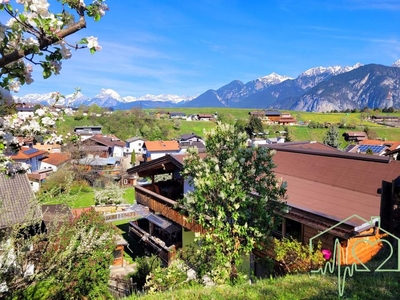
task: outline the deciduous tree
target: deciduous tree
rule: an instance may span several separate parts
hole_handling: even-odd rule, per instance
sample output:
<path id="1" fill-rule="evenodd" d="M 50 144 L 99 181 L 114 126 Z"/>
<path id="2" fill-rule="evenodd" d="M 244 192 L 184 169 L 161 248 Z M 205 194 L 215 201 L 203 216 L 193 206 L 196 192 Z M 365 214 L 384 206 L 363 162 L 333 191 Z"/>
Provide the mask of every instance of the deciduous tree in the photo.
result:
<path id="1" fill-rule="evenodd" d="M 286 183 L 278 179 L 273 171 L 274 165 L 272 158 L 274 152 L 270 149 L 258 147 L 247 147 L 247 135 L 242 132 L 237 132 L 232 125 L 219 123 L 211 132 L 206 132 L 206 157 L 201 159 L 195 148 L 190 149 L 184 163 L 183 175 L 193 187 L 193 191 L 186 193 L 181 203 L 189 217 L 199 223 L 207 231 L 199 239 L 200 251 L 206 260 L 202 261 L 200 273 L 216 274 L 215 269 L 220 270 L 219 274 L 227 274 L 232 279 L 236 278 L 238 273 L 237 267 L 244 255 L 248 255 L 253 249 L 262 247 L 267 243 L 271 231 L 279 221 L 280 217 L 287 209 L 285 202 L 286 190 Z"/>

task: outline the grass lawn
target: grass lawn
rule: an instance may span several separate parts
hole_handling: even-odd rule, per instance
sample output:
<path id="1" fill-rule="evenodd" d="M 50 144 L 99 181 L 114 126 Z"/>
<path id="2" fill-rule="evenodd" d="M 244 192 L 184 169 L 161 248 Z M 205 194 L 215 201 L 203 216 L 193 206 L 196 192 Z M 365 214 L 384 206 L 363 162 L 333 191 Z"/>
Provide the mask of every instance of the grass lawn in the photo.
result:
<path id="1" fill-rule="evenodd" d="M 88 207 L 94 205 L 95 205 L 94 192 L 93 190 L 89 192 L 83 192 L 81 190 L 78 194 L 74 195 L 63 196 L 55 199 L 49 202 L 42 204 L 54 204 L 67 203 L 70 208 L 79 208 Z M 135 196 L 134 189 L 135 188 L 131 187 L 123 190 L 125 191 L 124 196 L 126 203 L 133 204 L 135 200 Z"/>

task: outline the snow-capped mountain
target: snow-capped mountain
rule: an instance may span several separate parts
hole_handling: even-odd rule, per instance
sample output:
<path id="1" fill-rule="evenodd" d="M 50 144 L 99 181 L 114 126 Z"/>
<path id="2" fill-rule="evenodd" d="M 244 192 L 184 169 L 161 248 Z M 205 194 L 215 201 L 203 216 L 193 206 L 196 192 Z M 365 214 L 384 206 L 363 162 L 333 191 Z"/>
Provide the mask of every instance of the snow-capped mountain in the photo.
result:
<path id="1" fill-rule="evenodd" d="M 338 75 L 331 78 L 320 83 L 292 101 L 288 108 L 295 110 L 318 111 L 326 111 L 352 109 L 361 109 L 365 107 L 373 108 L 377 107 L 381 108 L 390 107 L 400 107 L 400 68 L 392 67 L 374 64 L 369 64 Z"/>
<path id="2" fill-rule="evenodd" d="M 14 100 L 17 102 L 31 104 L 40 103 L 48 105 L 52 105 L 55 101 L 53 97 L 53 93 L 47 93 L 45 94 L 28 94 L 22 97 L 14 96 Z M 60 100 L 61 105 L 63 105 L 65 100 L 61 99 Z"/>
<path id="3" fill-rule="evenodd" d="M 261 82 L 267 85 L 277 84 L 289 79 L 293 79 L 293 78 L 286 76 L 279 75 L 274 72 L 266 76 L 261 77 L 256 80 L 257 81 Z"/>
<path id="4" fill-rule="evenodd" d="M 179 102 L 192 100 L 195 97 L 191 96 L 182 96 L 167 94 L 154 95 L 152 94 L 146 94 L 146 95 L 139 97 L 127 96 L 122 98 L 127 102 L 144 101 L 159 101 L 164 102 L 179 103 Z"/>
<path id="5" fill-rule="evenodd" d="M 400 60 L 398 60 L 391 65 L 393 67 L 400 67 Z"/>
<path id="6" fill-rule="evenodd" d="M 309 69 L 299 75 L 296 79 L 297 82 L 302 89 L 307 89 L 313 87 L 322 81 L 332 76 L 335 76 L 339 74 L 346 73 L 363 65 L 361 63 L 357 63 L 353 66 L 349 66 L 341 67 L 342 66 L 322 67 L 322 66 Z"/>
<path id="7" fill-rule="evenodd" d="M 174 104 L 181 103 L 192 100 L 195 97 L 187 96 L 182 96 L 167 94 L 155 95 L 149 94 L 139 97 L 128 96 L 124 97 L 120 96 L 117 92 L 111 89 L 107 89 L 103 88 L 98 94 L 91 98 L 79 92 L 76 94 L 71 94 L 67 95 L 63 98 L 60 98 L 57 104 L 77 107 L 81 105 L 89 106 L 93 104 L 96 104 L 103 107 L 120 107 L 118 106 L 131 107 L 136 105 L 148 108 L 153 106 L 154 103 L 154 107 L 158 106 L 173 106 Z M 16 102 L 33 104 L 38 103 L 46 105 L 53 105 L 55 101 L 53 97 L 53 93 L 49 93 L 45 94 L 28 94 L 22 97 L 14 96 Z M 165 104 L 164 105 L 160 105 L 160 102 Z"/>
<path id="8" fill-rule="evenodd" d="M 359 63 L 352 66 L 345 66 L 315 67 L 302 72 L 296 79 L 274 73 L 250 81 L 245 84 L 239 80 L 234 80 L 216 90 L 211 89 L 196 97 L 182 96 L 167 94 L 156 95 L 148 94 L 140 97 L 128 96 L 122 97 L 115 90 L 104 88 L 96 96 L 91 98 L 79 93 L 75 95 L 69 95 L 59 101 L 59 104 L 75 106 L 96 104 L 105 107 L 112 107 L 116 109 L 129 109 L 133 107 L 147 108 L 188 107 L 228 107 L 267 108 L 321 111 L 337 110 L 370 107 L 400 107 L 400 59 L 390 66 L 370 64 L 365 66 Z M 32 94 L 21 97 L 15 97 L 16 102 L 53 104 L 52 92 L 48 94 Z"/>
<path id="9" fill-rule="evenodd" d="M 184 105 L 187 106 L 202 107 L 204 102 L 211 106 L 250 107 L 267 107 L 280 100 L 299 96 L 309 89 L 312 88 L 324 80 L 336 75 L 350 71 L 362 66 L 359 62 L 353 66 L 349 66 L 343 67 L 339 66 L 327 67 L 320 67 L 312 68 L 302 73 L 295 79 L 285 76 L 279 75 L 275 73 L 253 80 L 245 84 L 238 80 L 233 81 L 217 90 L 210 90 Z"/>

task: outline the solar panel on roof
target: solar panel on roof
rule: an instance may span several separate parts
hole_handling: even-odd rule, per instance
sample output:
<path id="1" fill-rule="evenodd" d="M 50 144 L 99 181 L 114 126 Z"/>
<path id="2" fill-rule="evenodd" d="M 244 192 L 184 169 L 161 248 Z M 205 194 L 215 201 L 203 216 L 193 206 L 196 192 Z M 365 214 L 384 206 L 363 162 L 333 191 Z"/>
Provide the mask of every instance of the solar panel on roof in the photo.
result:
<path id="1" fill-rule="evenodd" d="M 165 224 L 165 221 L 162 219 L 153 214 L 149 214 L 151 215 L 146 216 L 146 220 L 147 218 L 151 223 L 156 224 L 161 227 L 163 228 L 168 226 L 164 226 L 166 225 L 170 225 L 169 224 Z"/>
<path id="2" fill-rule="evenodd" d="M 380 153 L 385 147 L 386 146 L 378 145 L 361 145 L 360 144 L 359 149 L 361 152 L 365 152 L 369 149 L 374 153 Z"/>
<path id="3" fill-rule="evenodd" d="M 23 151 L 23 153 L 29 155 L 37 152 L 40 150 L 34 149 L 36 148 L 33 148 Z"/>

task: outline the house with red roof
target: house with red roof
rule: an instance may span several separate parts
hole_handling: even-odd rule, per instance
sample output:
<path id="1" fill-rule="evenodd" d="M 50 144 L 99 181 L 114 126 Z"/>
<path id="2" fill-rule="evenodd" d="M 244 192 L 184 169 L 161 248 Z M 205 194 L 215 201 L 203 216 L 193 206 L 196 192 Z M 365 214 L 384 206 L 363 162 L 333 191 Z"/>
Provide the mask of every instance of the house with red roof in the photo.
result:
<path id="1" fill-rule="evenodd" d="M 18 163 L 24 163 L 30 166 L 29 169 L 33 172 L 38 170 L 41 169 L 41 160 L 45 158 L 48 155 L 46 151 L 40 150 L 34 148 L 28 147 L 21 147 L 21 149 L 16 153 L 8 156 L 15 162 Z"/>
<path id="2" fill-rule="evenodd" d="M 51 169 L 55 172 L 63 165 L 70 161 L 71 157 L 69 153 L 49 153 L 41 162 L 41 169 Z"/>
<path id="3" fill-rule="evenodd" d="M 97 154 L 93 156 L 98 156 L 106 158 L 109 157 L 124 157 L 124 152 L 125 142 L 113 135 L 108 135 L 96 134 L 81 143 L 85 146 L 88 153 L 99 151 L 101 151 L 102 155 Z M 101 149 L 98 147 L 102 147 Z"/>
<path id="4" fill-rule="evenodd" d="M 145 141 L 143 144 L 143 149 L 145 153 L 144 156 L 144 160 L 147 161 L 153 160 L 166 155 L 169 154 L 176 154 L 180 152 L 181 148 L 178 141 L 174 140 L 170 141 L 163 141 L 159 140 L 161 141 Z"/>

